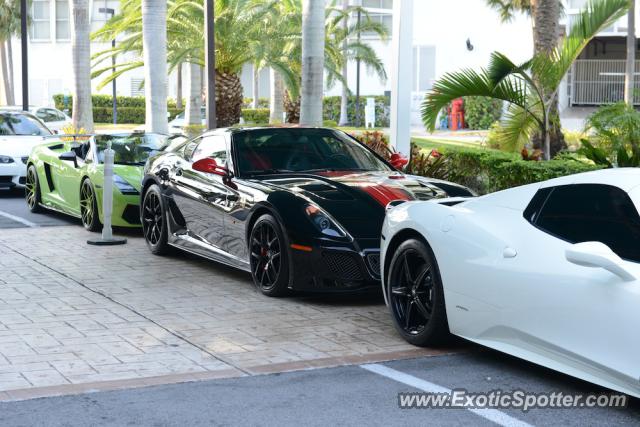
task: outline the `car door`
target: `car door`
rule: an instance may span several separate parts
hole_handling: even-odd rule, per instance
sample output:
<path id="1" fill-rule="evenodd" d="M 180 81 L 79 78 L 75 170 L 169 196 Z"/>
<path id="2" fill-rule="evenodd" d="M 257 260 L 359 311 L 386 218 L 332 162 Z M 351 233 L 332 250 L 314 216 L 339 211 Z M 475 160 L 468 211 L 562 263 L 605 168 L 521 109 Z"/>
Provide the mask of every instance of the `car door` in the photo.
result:
<path id="1" fill-rule="evenodd" d="M 575 365 L 579 369 L 614 370 L 637 380 L 640 373 L 637 362 L 640 355 L 640 345 L 637 339 L 637 328 L 640 323 L 640 289 L 638 281 L 627 281 L 605 269 L 585 267 L 568 261 L 566 253 L 575 243 L 595 241 L 604 243 L 623 260 L 624 267 L 640 278 L 640 217 L 628 194 L 618 187 L 598 184 L 573 184 L 541 189 L 527 209 L 520 217 L 521 225 L 509 240 L 492 273 L 484 277 L 480 292 L 484 288 L 491 297 L 491 304 L 499 310 L 492 328 L 484 333 L 484 338 L 504 342 Z"/>
<path id="2" fill-rule="evenodd" d="M 63 209 L 72 213 L 79 214 L 79 204 L 80 182 L 82 175 L 82 168 L 84 165 L 84 158 L 89 151 L 90 141 L 86 141 L 80 144 L 76 144 L 68 142 L 65 144 L 68 149 L 76 153 L 76 162 L 57 159 L 52 165 L 52 173 L 55 185 L 62 199 Z"/>
<path id="3" fill-rule="evenodd" d="M 228 158 L 228 150 L 224 135 L 206 135 L 188 143 L 185 148 L 182 160 L 178 161 L 170 173 L 170 178 L 173 189 L 173 197 L 184 218 L 190 235 L 215 248 L 223 250 L 224 218 L 226 214 L 227 197 L 229 193 L 224 182 L 222 176 L 194 170 L 191 165 L 198 160 L 207 157 L 214 158 L 219 165 L 225 165 Z"/>

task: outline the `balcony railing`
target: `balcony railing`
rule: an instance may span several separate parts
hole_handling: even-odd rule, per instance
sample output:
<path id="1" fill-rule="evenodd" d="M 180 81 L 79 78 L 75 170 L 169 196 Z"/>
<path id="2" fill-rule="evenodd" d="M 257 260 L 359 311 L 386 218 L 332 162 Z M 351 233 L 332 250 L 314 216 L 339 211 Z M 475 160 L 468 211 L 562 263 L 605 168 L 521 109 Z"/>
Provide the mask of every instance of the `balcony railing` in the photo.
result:
<path id="1" fill-rule="evenodd" d="M 571 89 L 570 93 L 571 105 L 600 105 L 624 100 L 625 60 L 577 60 L 574 64 L 570 78 Z M 635 63 L 634 96 L 634 104 L 640 104 L 640 59 Z"/>

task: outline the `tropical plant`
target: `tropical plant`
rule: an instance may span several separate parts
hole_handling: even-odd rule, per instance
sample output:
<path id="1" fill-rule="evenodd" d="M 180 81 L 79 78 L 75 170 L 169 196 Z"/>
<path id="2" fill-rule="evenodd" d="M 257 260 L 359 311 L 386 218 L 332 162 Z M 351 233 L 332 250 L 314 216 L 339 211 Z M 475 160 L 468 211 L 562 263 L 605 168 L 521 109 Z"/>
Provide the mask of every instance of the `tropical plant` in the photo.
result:
<path id="1" fill-rule="evenodd" d="M 532 19 L 533 46 L 535 54 L 552 54 L 557 47 L 561 34 L 559 20 L 563 12 L 563 5 L 561 0 L 486 0 L 487 4 L 498 12 L 503 22 L 511 21 L 517 13 L 524 13 Z M 554 153 L 565 148 L 566 146 L 561 128 L 558 109 L 558 99 L 555 95 L 550 102 L 549 114 L 551 127 L 549 131 L 549 135 L 551 142 L 551 151 Z M 533 145 L 537 148 L 542 148 L 545 136 L 538 132 L 532 135 Z M 546 88 L 542 87 L 543 95 L 548 98 L 551 93 L 545 93 Z"/>
<path id="2" fill-rule="evenodd" d="M 73 126 L 77 129 L 85 129 L 89 132 L 93 132 L 94 125 L 93 118 L 91 92 L 91 72 L 90 43 L 89 0 L 70 0 L 72 63 L 74 82 L 72 116 Z"/>
<path id="3" fill-rule="evenodd" d="M 503 110 L 503 100 L 484 97 L 466 97 L 464 100 L 464 114 L 465 124 L 467 128 L 477 130 L 485 130 L 490 128 L 492 124 L 499 120 L 501 118 Z"/>
<path id="4" fill-rule="evenodd" d="M 601 107 L 588 117 L 585 130 L 591 135 L 589 139 L 581 139 L 581 147 L 577 152 L 597 164 L 609 167 L 635 167 L 640 166 L 640 112 L 622 102 Z"/>
<path id="5" fill-rule="evenodd" d="M 412 143 L 411 146 L 411 155 L 405 171 L 407 173 L 420 176 L 424 176 L 438 179 L 447 180 L 449 175 L 449 171 L 446 164 L 446 157 L 436 149 L 426 152 L 416 145 Z"/>
<path id="6" fill-rule="evenodd" d="M 560 83 L 576 59 L 589 42 L 597 33 L 610 25 L 627 12 L 628 0 L 591 0 L 574 22 L 569 35 L 550 53 L 537 53 L 529 60 L 521 64 L 516 64 L 504 55 L 497 52 L 492 53 L 488 68 L 478 71 L 468 69 L 446 74 L 434 84 L 433 88 L 426 96 L 422 106 L 422 118 L 427 128 L 434 131 L 439 113 L 448 103 L 457 98 L 465 96 L 484 96 L 508 102 L 508 110 L 502 122 L 501 143 L 512 146 L 515 151 L 526 144 L 537 131 L 543 136 L 545 160 L 551 159 L 551 133 L 558 123 L 553 123 L 554 117 L 552 113 L 556 103 L 556 98 Z"/>

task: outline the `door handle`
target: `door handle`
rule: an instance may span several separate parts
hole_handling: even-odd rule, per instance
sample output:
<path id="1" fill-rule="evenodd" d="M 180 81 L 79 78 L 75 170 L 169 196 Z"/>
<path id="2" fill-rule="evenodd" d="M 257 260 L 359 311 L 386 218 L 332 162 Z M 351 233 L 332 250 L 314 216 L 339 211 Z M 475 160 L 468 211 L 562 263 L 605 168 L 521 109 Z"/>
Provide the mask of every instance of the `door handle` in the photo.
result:
<path id="1" fill-rule="evenodd" d="M 507 247 L 504 248 L 503 253 L 503 257 L 506 258 L 514 258 L 517 256 L 517 252 L 516 249 L 507 246 Z"/>

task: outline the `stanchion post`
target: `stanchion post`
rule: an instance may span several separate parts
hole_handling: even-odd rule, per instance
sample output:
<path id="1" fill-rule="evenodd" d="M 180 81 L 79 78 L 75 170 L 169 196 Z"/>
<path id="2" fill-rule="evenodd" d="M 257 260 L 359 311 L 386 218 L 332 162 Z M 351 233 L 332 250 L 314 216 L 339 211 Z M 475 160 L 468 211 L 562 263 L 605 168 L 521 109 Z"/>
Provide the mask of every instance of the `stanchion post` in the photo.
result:
<path id="1" fill-rule="evenodd" d="M 93 245 L 111 245 L 126 244 L 126 238 L 113 237 L 112 232 L 112 224 L 113 184 L 114 151 L 111 147 L 111 141 L 107 141 L 107 149 L 103 151 L 104 161 L 103 165 L 104 169 L 103 196 L 102 198 L 103 223 L 102 235 L 100 239 L 89 239 L 86 243 Z"/>

